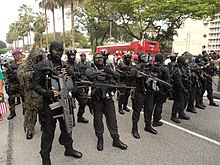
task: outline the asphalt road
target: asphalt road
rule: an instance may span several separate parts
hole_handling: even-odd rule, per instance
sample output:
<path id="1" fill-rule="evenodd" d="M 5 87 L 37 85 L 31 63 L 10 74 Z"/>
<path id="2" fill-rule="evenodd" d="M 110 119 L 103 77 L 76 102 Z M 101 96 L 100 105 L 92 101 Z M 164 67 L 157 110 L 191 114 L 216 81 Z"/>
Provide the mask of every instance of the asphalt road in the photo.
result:
<path id="1" fill-rule="evenodd" d="M 154 135 L 144 131 L 144 127 L 143 114 L 141 117 L 139 124 L 140 139 L 134 139 L 131 133 L 131 111 L 121 115 L 116 111 L 120 136 L 121 140 L 128 145 L 128 149 L 124 151 L 112 146 L 112 140 L 106 127 L 105 126 L 104 141 L 104 151 L 97 151 L 96 146 L 96 139 L 92 122 L 93 119 L 87 108 L 85 115 L 90 121 L 88 124 L 77 123 L 73 130 L 74 148 L 82 152 L 84 156 L 80 159 L 77 159 L 64 156 L 64 147 L 58 143 L 58 139 L 60 131 L 58 124 L 51 154 L 52 165 L 120 165 L 204 165 L 219 165 L 220 161 L 219 157 L 220 151 L 220 108 L 208 106 L 208 102 L 205 98 L 204 101 L 207 106 L 206 110 L 198 110 L 197 114 L 188 113 L 191 118 L 189 121 L 182 121 L 181 124 L 176 124 L 171 121 L 170 120 L 172 101 L 168 101 L 164 104 L 163 117 L 164 125 L 161 127 L 157 127 L 158 134 Z M 8 114 L 4 114 L 4 120 L 0 122 L 0 135 L 1 141 L 0 145 L 1 149 L 0 158 L 0 165 L 40 165 L 41 161 L 40 154 L 39 155 L 41 133 L 39 123 L 36 126 L 36 133 L 32 140 L 26 140 L 23 128 L 23 117 L 21 108 L 21 104 L 16 107 L 17 116 L 12 120 L 8 122 L 6 118 Z M 216 102 L 220 104 L 217 100 Z"/>

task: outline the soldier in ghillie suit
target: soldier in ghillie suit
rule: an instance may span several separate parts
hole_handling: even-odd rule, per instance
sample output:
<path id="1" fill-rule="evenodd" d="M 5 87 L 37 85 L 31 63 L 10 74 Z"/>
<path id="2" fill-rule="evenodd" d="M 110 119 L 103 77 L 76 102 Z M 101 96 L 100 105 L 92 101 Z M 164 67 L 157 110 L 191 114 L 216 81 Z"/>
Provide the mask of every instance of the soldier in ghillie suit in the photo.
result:
<path id="1" fill-rule="evenodd" d="M 35 64 L 43 60 L 44 54 L 43 50 L 39 49 L 41 48 L 34 47 L 33 48 L 30 53 L 26 60 L 18 67 L 17 74 L 19 79 L 20 85 L 22 88 L 24 92 L 25 102 L 24 121 L 24 129 L 26 133 L 26 138 L 28 139 L 32 139 L 35 132 L 35 125 L 37 121 L 37 112 L 41 105 L 42 97 L 33 90 L 32 85 L 32 80 Z"/>

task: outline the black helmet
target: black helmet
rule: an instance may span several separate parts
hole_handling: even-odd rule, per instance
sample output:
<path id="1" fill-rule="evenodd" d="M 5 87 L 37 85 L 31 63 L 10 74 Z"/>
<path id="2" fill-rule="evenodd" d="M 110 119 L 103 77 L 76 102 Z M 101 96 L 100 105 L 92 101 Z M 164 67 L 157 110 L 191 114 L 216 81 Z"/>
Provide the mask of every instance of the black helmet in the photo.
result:
<path id="1" fill-rule="evenodd" d="M 72 49 L 68 49 L 66 52 L 67 57 L 68 56 L 72 55 L 76 55 L 77 51 L 78 50 Z"/>
<path id="2" fill-rule="evenodd" d="M 133 56 L 129 53 L 125 53 L 124 55 L 123 53 L 123 58 L 131 58 Z"/>
<path id="3" fill-rule="evenodd" d="M 104 56 L 108 56 L 109 54 L 108 50 L 107 49 L 103 49 L 99 52 Z"/>
<path id="4" fill-rule="evenodd" d="M 164 60 L 164 55 L 161 53 L 156 53 L 155 56 L 155 62 L 157 62 L 162 63 Z"/>

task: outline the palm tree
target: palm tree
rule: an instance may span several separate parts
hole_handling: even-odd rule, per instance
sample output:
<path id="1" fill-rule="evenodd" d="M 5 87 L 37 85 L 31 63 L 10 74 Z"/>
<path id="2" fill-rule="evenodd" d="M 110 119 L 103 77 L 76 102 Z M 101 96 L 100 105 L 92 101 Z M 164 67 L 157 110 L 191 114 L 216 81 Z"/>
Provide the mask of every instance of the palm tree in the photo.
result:
<path id="1" fill-rule="evenodd" d="M 27 36 L 27 45 L 31 44 L 31 38 L 30 33 L 32 29 L 31 23 L 32 24 L 33 22 L 33 18 L 32 13 L 33 15 L 32 8 L 29 8 L 31 7 L 24 4 L 22 4 L 18 10 L 20 12 L 19 17 L 19 22 L 21 25 L 20 31 L 20 35 L 23 39 L 23 46 L 24 44 L 24 37 Z M 28 41 L 28 37 L 29 35 L 29 39 Z"/>
<path id="2" fill-rule="evenodd" d="M 66 0 L 56 0 L 56 1 L 59 7 L 60 5 L 62 12 L 62 17 L 63 31 L 63 42 L 64 52 L 65 50 L 65 3 L 68 1 Z"/>
<path id="3" fill-rule="evenodd" d="M 39 4 L 40 7 L 44 7 L 46 9 L 51 10 L 53 18 L 53 28 L 54 34 L 53 39 L 56 40 L 56 35 L 55 37 L 56 32 L 55 27 L 55 12 L 54 12 L 57 7 L 57 5 L 56 0 L 42 0 Z M 46 14 L 45 15 L 46 17 Z"/>
<path id="4" fill-rule="evenodd" d="M 45 20 L 46 32 L 46 50 L 49 50 L 48 39 L 48 23 L 47 12 L 47 8 L 44 6 L 46 6 L 45 3 L 46 5 L 46 0 L 43 0 L 43 1 L 39 3 L 39 7 L 44 9 Z"/>
<path id="5" fill-rule="evenodd" d="M 42 47 L 43 37 L 43 33 L 44 33 L 46 28 L 46 24 L 44 24 L 48 21 L 45 21 L 45 16 L 44 14 L 40 12 L 41 13 L 37 13 L 37 15 L 35 19 L 35 21 L 33 25 L 34 29 L 34 32 L 39 34 L 40 37 L 38 41 L 35 41 L 40 43 L 37 43 L 41 46 L 39 47 Z"/>
<path id="6" fill-rule="evenodd" d="M 75 48 L 75 27 L 74 29 L 75 23 L 74 18 L 77 5 L 83 2 L 85 0 L 67 0 L 67 2 L 65 3 L 70 4 L 71 12 L 71 36 L 72 44 L 72 48 Z"/>

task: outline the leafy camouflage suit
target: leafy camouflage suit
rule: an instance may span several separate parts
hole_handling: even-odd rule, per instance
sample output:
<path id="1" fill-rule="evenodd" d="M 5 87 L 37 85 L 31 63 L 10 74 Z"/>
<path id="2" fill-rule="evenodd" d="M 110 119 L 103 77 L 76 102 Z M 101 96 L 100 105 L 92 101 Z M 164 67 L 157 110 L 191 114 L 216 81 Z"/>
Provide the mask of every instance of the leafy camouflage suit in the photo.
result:
<path id="1" fill-rule="evenodd" d="M 43 55 L 44 52 L 40 49 L 34 46 L 26 60 L 19 66 L 17 72 L 19 80 L 21 86 L 24 90 L 24 95 L 26 104 L 25 105 L 26 111 L 25 109 L 24 120 L 24 127 L 25 133 L 28 129 L 33 135 L 34 133 L 34 127 L 37 121 L 37 112 L 41 105 L 42 97 L 33 90 L 32 85 L 32 79 L 34 68 L 36 63 L 39 62 L 39 59 L 42 59 Z"/>

